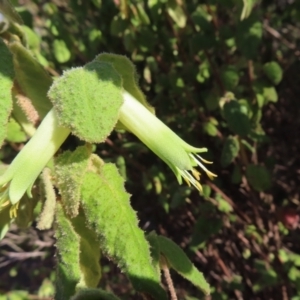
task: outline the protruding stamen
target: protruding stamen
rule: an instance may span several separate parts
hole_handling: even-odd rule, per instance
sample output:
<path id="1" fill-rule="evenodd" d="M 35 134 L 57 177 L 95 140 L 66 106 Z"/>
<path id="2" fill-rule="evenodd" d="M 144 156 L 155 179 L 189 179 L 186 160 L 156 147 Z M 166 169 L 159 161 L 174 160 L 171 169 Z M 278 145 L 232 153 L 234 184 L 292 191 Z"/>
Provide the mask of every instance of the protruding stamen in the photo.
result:
<path id="1" fill-rule="evenodd" d="M 190 187 L 191 185 L 191 184 L 198 190 L 201 192 L 203 191 L 201 184 L 186 170 L 182 171 L 184 170 L 179 170 L 180 173 L 183 178 L 187 183 Z M 198 172 L 198 176 L 200 175 Z M 193 171 L 192 172 L 193 174 Z"/>
<path id="2" fill-rule="evenodd" d="M 205 163 L 210 164 L 214 163 L 213 162 L 203 159 L 200 155 L 196 154 L 195 154 L 199 159 Z"/>
<path id="3" fill-rule="evenodd" d="M 192 168 L 192 170 L 191 170 L 194 177 L 199 181 L 200 179 L 200 171 L 199 173 L 196 169 Z"/>
<path id="4" fill-rule="evenodd" d="M 17 204 L 12 205 L 12 207 L 11 207 L 9 212 L 10 218 L 15 218 L 17 217 L 17 213 L 19 205 L 20 202 L 15 203 Z"/>
<path id="5" fill-rule="evenodd" d="M 217 177 L 217 175 L 208 170 L 193 154 L 189 154 L 192 158 L 197 164 L 199 166 L 204 170 L 210 179 L 214 179 L 212 178 Z M 200 159 L 204 160 L 198 155 L 196 156 L 201 158 Z"/>

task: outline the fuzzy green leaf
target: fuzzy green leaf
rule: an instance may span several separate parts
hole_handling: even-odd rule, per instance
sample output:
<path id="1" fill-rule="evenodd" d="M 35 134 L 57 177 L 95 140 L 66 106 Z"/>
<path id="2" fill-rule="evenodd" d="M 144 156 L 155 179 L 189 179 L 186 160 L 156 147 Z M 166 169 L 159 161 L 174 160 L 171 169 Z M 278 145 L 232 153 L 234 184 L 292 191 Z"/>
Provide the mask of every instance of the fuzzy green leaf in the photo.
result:
<path id="1" fill-rule="evenodd" d="M 64 300 L 68 299 L 75 294 L 75 290 L 76 286 L 81 278 L 80 261 L 80 239 L 78 235 L 75 231 L 70 220 L 66 216 L 60 203 L 58 203 L 56 207 L 55 232 L 55 236 L 57 240 L 56 244 L 58 252 L 58 262 L 56 282 L 56 300 Z"/>
<path id="2" fill-rule="evenodd" d="M 198 271 L 184 252 L 179 246 L 169 239 L 165 237 L 161 236 L 157 236 L 161 253 L 162 253 L 167 260 L 171 267 L 182 276 L 188 280 L 207 295 L 211 294 L 210 293 L 210 289 L 209 285 L 206 281 L 202 273 Z"/>
<path id="3" fill-rule="evenodd" d="M 221 157 L 221 163 L 223 167 L 227 167 L 230 163 L 232 163 L 236 156 L 238 155 L 240 147 L 239 144 L 237 137 L 229 136 L 226 140 L 223 147 Z"/>
<path id="4" fill-rule="evenodd" d="M 91 143 L 98 143 L 103 142 L 113 129 L 118 119 L 118 112 L 123 102 L 122 93 L 122 80 L 120 76 L 110 64 L 102 62 L 93 61 L 83 67 L 72 69 L 66 72 L 58 79 L 53 84 L 48 94 L 54 106 L 57 113 L 60 125 L 68 128 L 77 136 L 81 139 Z"/>
<path id="5" fill-rule="evenodd" d="M 61 200 L 65 210 L 67 214 L 71 217 L 77 216 L 79 208 L 80 198 L 80 193 L 81 187 L 84 177 L 84 173 L 88 171 L 91 152 L 89 148 L 85 146 L 82 146 L 77 148 L 74 152 L 66 151 L 55 160 L 55 175 L 57 183 L 61 196 Z"/>
<path id="6" fill-rule="evenodd" d="M 44 69 L 36 60 L 27 49 L 17 42 L 15 42 L 8 45 L 13 55 L 13 60 L 16 76 L 17 81 L 20 87 L 23 92 L 31 101 L 34 107 L 38 114 L 40 119 L 43 119 L 50 110 L 51 110 L 52 106 L 47 96 L 48 89 L 49 89 L 52 83 L 52 79 L 48 73 Z M 22 108 L 26 111 L 26 106 Z M 30 113 L 27 110 L 26 114 Z"/>
<path id="7" fill-rule="evenodd" d="M 79 291 L 78 292 L 78 293 L 69 300 L 119 300 L 121 299 L 112 294 L 107 292 L 100 289 L 83 289 Z"/>
<path id="8" fill-rule="evenodd" d="M 86 173 L 82 187 L 82 203 L 85 214 L 90 226 L 97 234 L 101 242 L 103 250 L 118 264 L 121 269 L 127 273 L 134 287 L 138 291 L 150 293 L 156 299 L 166 299 L 166 294 L 159 284 L 160 280 L 151 262 L 149 246 L 146 240 L 143 232 L 138 226 L 138 222 L 135 213 L 130 205 L 129 197 L 124 188 L 124 181 L 113 164 L 105 164 L 101 169 L 100 176 L 93 173 Z"/>
<path id="9" fill-rule="evenodd" d="M 13 84 L 14 77 L 14 73 L 13 60 L 12 55 L 7 47 L 0 37 L 0 100 L 1 98 L 0 105 L 0 148 L 7 134 L 7 127 L 8 121 L 12 108 L 12 98 L 11 91 Z"/>

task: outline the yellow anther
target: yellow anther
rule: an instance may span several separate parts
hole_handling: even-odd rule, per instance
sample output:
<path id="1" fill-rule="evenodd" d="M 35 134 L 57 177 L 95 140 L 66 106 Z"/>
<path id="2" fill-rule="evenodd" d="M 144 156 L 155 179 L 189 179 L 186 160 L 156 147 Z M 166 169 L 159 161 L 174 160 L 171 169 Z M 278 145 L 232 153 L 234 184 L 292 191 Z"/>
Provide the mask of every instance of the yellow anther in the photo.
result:
<path id="1" fill-rule="evenodd" d="M 204 163 L 210 164 L 214 163 L 213 162 L 203 159 L 201 156 L 197 155 L 197 157 L 201 159 Z"/>
<path id="2" fill-rule="evenodd" d="M 194 177 L 199 181 L 200 179 L 200 174 L 201 176 L 200 171 L 199 173 L 196 169 L 192 168 L 192 170 L 191 170 Z"/>
<path id="3" fill-rule="evenodd" d="M 203 192 L 203 189 L 201 184 L 199 184 L 201 183 L 197 181 L 196 184 L 196 188 L 201 192 Z"/>
<path id="4" fill-rule="evenodd" d="M 186 182 L 189 187 L 191 187 L 190 181 L 187 179 L 189 178 L 183 177 L 184 181 Z"/>
<path id="5" fill-rule="evenodd" d="M 215 179 L 213 178 L 216 177 L 217 177 L 217 175 L 207 170 L 206 169 L 206 173 L 211 180 Z"/>
<path id="6" fill-rule="evenodd" d="M 9 200 L 5 201 L 5 202 L 1 204 L 1 207 L 5 207 L 9 205 L 10 203 L 10 201 Z"/>
<path id="7" fill-rule="evenodd" d="M 9 212 L 10 218 L 15 218 L 17 217 L 17 213 L 19 205 L 19 202 L 18 202 L 11 207 Z"/>

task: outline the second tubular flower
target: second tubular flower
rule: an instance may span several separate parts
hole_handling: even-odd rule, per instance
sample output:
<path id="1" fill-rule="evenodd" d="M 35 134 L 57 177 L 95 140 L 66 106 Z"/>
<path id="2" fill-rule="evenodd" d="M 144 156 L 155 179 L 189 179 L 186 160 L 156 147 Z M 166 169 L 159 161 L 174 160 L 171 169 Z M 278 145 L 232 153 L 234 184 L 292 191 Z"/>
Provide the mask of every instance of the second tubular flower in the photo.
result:
<path id="1" fill-rule="evenodd" d="M 149 148 L 157 155 L 171 168 L 180 184 L 182 183 L 182 178 L 186 181 L 188 185 L 192 185 L 202 192 L 202 187 L 200 183 L 200 172 L 195 169 L 195 167 L 199 167 L 211 178 L 218 176 L 208 170 L 204 164 L 205 163 L 211 163 L 202 158 L 198 153 L 206 152 L 207 148 L 195 148 L 185 142 L 168 127 L 154 115 L 144 106 L 131 95 L 124 90 L 123 95 L 124 102 L 120 110 L 119 120 L 128 130 L 134 134 Z"/>

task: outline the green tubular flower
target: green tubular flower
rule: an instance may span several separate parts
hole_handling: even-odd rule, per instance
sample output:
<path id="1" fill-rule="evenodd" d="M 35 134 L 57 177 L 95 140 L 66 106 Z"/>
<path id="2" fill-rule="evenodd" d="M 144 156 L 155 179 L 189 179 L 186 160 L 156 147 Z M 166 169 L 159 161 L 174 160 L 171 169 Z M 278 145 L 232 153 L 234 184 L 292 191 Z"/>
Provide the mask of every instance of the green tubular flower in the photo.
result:
<path id="1" fill-rule="evenodd" d="M 10 204 L 12 205 L 10 213 L 12 217 L 16 216 L 19 201 L 26 191 L 30 194 L 32 186 L 43 169 L 59 148 L 70 133 L 70 130 L 59 126 L 57 118 L 53 109 L 45 117 L 33 136 L 16 157 L 5 172 L 0 178 L 0 209 Z"/>
<path id="2" fill-rule="evenodd" d="M 162 122 L 137 100 L 127 92 L 123 92 L 124 103 L 121 108 L 120 113 L 119 120 L 128 130 L 134 134 L 171 168 L 180 184 L 182 183 L 182 178 L 186 181 L 189 186 L 192 185 L 202 192 L 202 187 L 199 181 L 200 179 L 200 174 L 194 167 L 199 166 L 211 178 L 218 176 L 208 170 L 203 163 L 212 163 L 203 159 L 198 153 L 206 152 L 207 148 L 196 148 L 191 146 L 185 142 L 179 137 L 168 127 Z"/>

